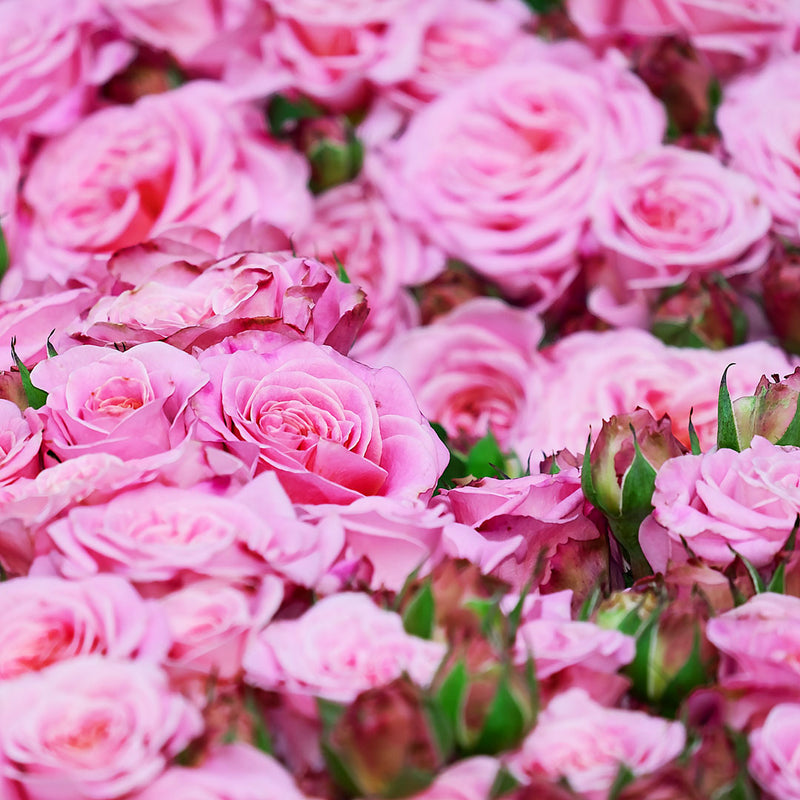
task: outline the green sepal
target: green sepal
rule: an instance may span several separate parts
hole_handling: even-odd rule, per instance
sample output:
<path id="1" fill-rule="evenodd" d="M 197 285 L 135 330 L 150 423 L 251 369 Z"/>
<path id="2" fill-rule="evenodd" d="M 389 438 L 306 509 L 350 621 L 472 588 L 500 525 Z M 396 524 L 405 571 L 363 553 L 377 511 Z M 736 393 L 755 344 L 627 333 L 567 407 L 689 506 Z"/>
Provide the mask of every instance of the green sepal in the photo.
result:
<path id="1" fill-rule="evenodd" d="M 426 581 L 420 588 L 410 602 L 403 613 L 402 618 L 405 631 L 409 634 L 429 640 L 433 635 L 435 616 L 435 602 L 430 581 Z"/>
<path id="2" fill-rule="evenodd" d="M 352 283 L 350 279 L 343 264 L 335 253 L 333 253 L 333 257 L 337 268 L 337 275 L 338 279 L 344 283 L 348 284 Z"/>
<path id="3" fill-rule="evenodd" d="M 693 413 L 693 406 L 690 410 L 688 428 L 691 450 L 692 455 L 699 455 L 702 453 L 697 432 L 692 419 Z"/>
<path id="4" fill-rule="evenodd" d="M 267 106 L 267 119 L 271 134 L 275 137 L 279 138 L 286 134 L 287 128 L 292 124 L 305 119 L 311 119 L 323 116 L 322 110 L 308 99 L 302 97 L 295 101 L 290 100 L 285 95 L 275 94 L 270 99 Z"/>
<path id="5" fill-rule="evenodd" d="M 799 393 L 795 413 L 788 427 L 776 444 L 782 446 L 800 446 L 800 395 Z"/>
<path id="6" fill-rule="evenodd" d="M 622 499 L 621 504 L 622 515 L 626 516 L 630 513 L 639 514 L 646 509 L 647 514 L 652 508 L 652 496 L 657 472 L 642 454 L 633 426 L 631 425 L 635 453 L 633 461 L 624 476 L 621 488 Z"/>
<path id="7" fill-rule="evenodd" d="M 741 450 L 732 402 L 726 380 L 727 372 L 733 364 L 731 362 L 725 369 L 721 378 L 718 397 L 717 426 L 717 449 L 730 449 L 740 452 Z"/>
<path id="8" fill-rule="evenodd" d="M 445 718 L 451 727 L 455 739 L 461 746 L 465 745 L 467 734 L 464 724 L 463 713 L 468 685 L 468 676 L 465 661 L 460 659 L 452 668 L 443 681 L 436 694 L 436 700 Z"/>
<path id="9" fill-rule="evenodd" d="M 785 572 L 786 566 L 785 562 L 781 562 L 776 569 L 767 585 L 766 590 L 768 592 L 783 594 L 785 593 Z"/>
<path id="10" fill-rule="evenodd" d="M 474 444 L 467 455 L 466 464 L 467 473 L 477 479 L 485 477 L 502 477 L 506 469 L 506 459 L 491 429 L 487 434 Z"/>
<path id="11" fill-rule="evenodd" d="M 32 384 L 30 370 L 25 366 L 19 357 L 15 349 L 16 341 L 16 337 L 11 337 L 11 351 L 12 357 L 21 375 L 21 381 L 29 406 L 35 409 L 41 408 L 47 401 L 48 393 Z"/>
<path id="12" fill-rule="evenodd" d="M 577 616 L 577 621 L 588 621 L 597 606 L 602 595 L 602 591 L 600 585 L 595 585 L 591 593 L 586 597 L 579 610 Z"/>
<path id="13" fill-rule="evenodd" d="M 320 697 L 315 697 L 318 715 L 322 724 L 322 729 L 326 732 L 333 728 L 338 722 L 346 710 L 346 706 L 336 702 Z"/>
<path id="14" fill-rule="evenodd" d="M 523 0 L 536 14 L 545 14 L 560 9 L 563 5 L 563 0 Z"/>
<path id="15" fill-rule="evenodd" d="M 491 787 L 488 796 L 488 800 L 496 800 L 502 796 L 508 794 L 522 785 L 505 766 L 501 765 L 499 768 Z"/>
<path id="16" fill-rule="evenodd" d="M 617 800 L 617 799 L 625 787 L 634 781 L 635 777 L 634 773 L 624 763 L 619 766 L 617 774 L 608 794 L 608 800 Z"/>
<path id="17" fill-rule="evenodd" d="M 0 227 L 0 281 L 4 277 L 8 269 L 10 262 L 10 256 L 7 242 L 1 225 Z"/>
<path id="18" fill-rule="evenodd" d="M 355 778 L 333 747 L 323 737 L 320 743 L 320 748 L 330 775 L 335 784 L 349 797 L 359 797 L 362 793 Z"/>
<path id="19" fill-rule="evenodd" d="M 55 329 L 53 329 L 48 336 L 46 342 L 46 346 L 48 358 L 57 356 L 58 352 L 52 344 L 51 339 L 55 332 Z"/>
<path id="20" fill-rule="evenodd" d="M 519 702 L 511 690 L 508 674 L 509 667 L 505 665 L 503 674 L 489 708 L 481 730 L 471 749 L 473 753 L 491 755 L 514 748 L 523 738 L 529 722 Z"/>
<path id="21" fill-rule="evenodd" d="M 695 688 L 708 684 L 710 679 L 708 674 L 702 662 L 701 651 L 701 633 L 697 628 L 694 635 L 692 650 L 690 656 L 668 683 L 660 699 L 660 705 L 662 709 L 674 715 L 681 703 Z"/>
<path id="22" fill-rule="evenodd" d="M 255 747 L 269 755 L 273 755 L 274 751 L 270 734 L 265 722 L 263 715 L 258 708 L 255 700 L 255 696 L 252 690 L 248 688 L 245 695 L 244 702 L 244 706 L 252 723 L 253 737 L 252 741 Z"/>
<path id="23" fill-rule="evenodd" d="M 698 349 L 707 349 L 708 345 L 692 328 L 693 320 L 690 318 L 684 321 L 676 321 L 660 320 L 653 323 L 651 333 L 668 346 Z"/>
<path id="24" fill-rule="evenodd" d="M 397 798 L 403 798 L 418 794 L 427 788 L 433 781 L 435 777 L 434 773 L 407 766 L 399 775 L 387 784 L 380 793 L 381 797 L 390 800 Z"/>
<path id="25" fill-rule="evenodd" d="M 753 584 L 756 594 L 763 594 L 766 590 L 766 586 L 758 571 L 750 561 L 735 550 L 729 545 L 729 548 L 734 555 L 743 563 Z"/>
<path id="26" fill-rule="evenodd" d="M 596 491 L 592 480 L 590 459 L 591 453 L 591 432 L 590 432 L 585 449 L 581 471 L 581 487 L 585 497 L 593 506 L 598 507 L 598 500 Z"/>
<path id="27" fill-rule="evenodd" d="M 448 448 L 450 459 L 447 466 L 437 482 L 436 492 L 453 488 L 457 479 L 465 478 L 468 474 L 467 470 L 466 457 L 461 453 L 453 449 L 449 443 L 449 438 L 445 430 L 442 425 L 436 422 L 430 422 L 431 427 L 440 439 Z"/>

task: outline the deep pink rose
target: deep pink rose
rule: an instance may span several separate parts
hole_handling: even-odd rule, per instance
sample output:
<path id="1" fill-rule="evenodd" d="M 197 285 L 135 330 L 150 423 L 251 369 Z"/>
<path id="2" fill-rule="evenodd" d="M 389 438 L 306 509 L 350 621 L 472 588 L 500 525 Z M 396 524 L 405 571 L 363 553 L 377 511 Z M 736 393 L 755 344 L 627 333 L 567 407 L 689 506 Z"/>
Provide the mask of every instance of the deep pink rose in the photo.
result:
<path id="1" fill-rule="evenodd" d="M 758 72 L 743 76 L 725 88 L 723 100 L 717 112 L 717 120 L 726 150 L 731 154 L 733 166 L 753 179 L 764 202 L 772 213 L 774 231 L 795 245 L 800 245 L 800 150 L 797 145 L 800 134 L 800 120 L 794 111 L 800 99 L 800 85 L 796 79 L 800 63 L 800 55 L 772 62 Z"/>
<path id="2" fill-rule="evenodd" d="M 400 335 L 371 359 L 371 363 L 390 366 L 398 370 L 409 383 L 424 414 L 431 420 L 441 424 L 457 446 L 467 449 L 490 430 L 504 449 L 512 448 L 526 426 L 532 409 L 528 407 L 530 382 L 543 366 L 536 350 L 545 330 L 537 315 L 531 311 L 513 308 L 495 298 L 477 298 L 461 305 L 431 325 L 417 328 Z"/>
<path id="3" fill-rule="evenodd" d="M 104 296 L 91 308 L 81 327 L 82 335 L 96 341 L 134 343 L 162 340 L 187 351 L 212 345 L 226 336 L 253 329 L 273 330 L 293 338 L 301 338 L 332 345 L 346 353 L 356 336 L 367 310 L 363 294 L 356 286 L 340 282 L 332 270 L 314 259 L 293 257 L 289 252 L 263 253 L 248 252 L 229 256 L 221 260 L 192 261 L 193 253 L 158 267 L 139 282 L 113 296 Z"/>
<path id="4" fill-rule="evenodd" d="M 550 560 L 559 545 L 571 540 L 585 541 L 596 539 L 599 535 L 597 528 L 584 514 L 584 499 L 577 470 L 571 468 L 554 475 L 539 474 L 508 480 L 485 478 L 472 484 L 442 492 L 443 502 L 459 522 L 474 528 L 480 536 L 469 542 L 459 537 L 449 538 L 444 547 L 451 556 L 468 558 L 483 569 L 509 582 L 519 591 L 528 583 L 541 559 L 543 570 L 538 576 L 538 583 L 546 584 L 550 575 Z"/>
<path id="5" fill-rule="evenodd" d="M 414 224 L 450 255 L 460 259 L 499 284 L 505 292 L 544 307 L 553 302 L 577 274 L 576 250 L 589 214 L 589 201 L 602 166 L 621 156 L 653 147 L 661 141 L 665 125 L 664 110 L 634 75 L 615 59 L 595 61 L 587 49 L 575 43 L 549 45 L 532 41 L 526 58 L 494 66 L 430 103 L 415 115 L 399 140 L 385 144 L 382 159 L 375 161 L 376 178 L 386 184 L 386 196 L 396 214 Z"/>
<path id="6" fill-rule="evenodd" d="M 749 737 L 750 751 L 748 766 L 750 773 L 769 796 L 781 800 L 800 800 L 800 708 L 800 704 L 782 703 L 772 708 L 761 727 L 752 732 Z"/>
<path id="7" fill-rule="evenodd" d="M 208 350 L 200 356 L 201 365 L 212 376 L 209 384 L 195 399 L 192 406 L 198 418 L 197 437 L 222 444 L 258 471 L 274 470 L 292 500 L 299 503 L 348 502 L 365 495 L 387 495 L 413 498 L 430 494 L 447 461 L 445 448 L 420 413 L 411 392 L 399 374 L 390 369 L 375 370 L 351 360 L 326 347 L 307 342 L 289 342 L 261 337 L 253 340 L 253 346 L 263 345 L 267 352 L 247 350 L 226 353 L 220 348 Z"/>
<path id="8" fill-rule="evenodd" d="M 83 275 L 91 255 L 103 255 L 157 236 L 176 224 L 206 225 L 223 236 L 251 216 L 276 225 L 289 233 L 304 225 L 310 212 L 310 196 L 305 186 L 309 169 L 301 156 L 266 136 L 264 120 L 255 109 L 239 103 L 223 86 L 205 81 L 194 81 L 167 93 L 145 96 L 133 105 L 108 108 L 95 113 L 65 135 L 48 141 L 34 160 L 22 193 L 34 216 L 25 255 L 26 275 L 32 279 L 66 280 L 76 269 Z"/>
<path id="9" fill-rule="evenodd" d="M 366 594 L 339 593 L 318 602 L 297 619 L 273 622 L 249 644 L 244 659 L 247 681 L 264 689 L 313 696 L 346 703 L 351 701 L 362 691 L 385 684 L 406 672 L 414 682 L 424 686 L 429 684 L 447 649 L 444 644 L 415 637 L 405 633 L 400 615 L 379 609 Z"/>
<path id="10" fill-rule="evenodd" d="M 88 345 L 77 347 L 39 363 L 32 372 L 32 383 L 48 393 L 47 401 L 40 411 L 45 427 L 45 449 L 51 450 L 60 460 L 83 454 L 102 452 L 128 459 L 142 458 L 162 453 L 178 446 L 187 436 L 185 413 L 188 401 L 209 379 L 192 356 L 161 342 L 152 342 L 139 345 L 125 352 Z"/>
<path id="11" fill-rule="evenodd" d="M 306 796 L 299 791 L 290 773 L 274 758 L 245 743 L 235 743 L 213 750 L 201 765 L 192 768 L 172 767 L 142 792 L 132 796 L 129 800 L 163 800 L 168 797 L 172 800 L 247 800 L 306 800 Z"/>
<path id="12" fill-rule="evenodd" d="M 133 57 L 133 46 L 111 32 L 96 0 L 76 0 L 67 4 L 56 0 L 38 0 L 34 5 L 24 0 L 4 0 L 0 5 L 0 128 L 7 137 L 21 133 L 50 135 L 62 132 L 72 125 L 88 110 L 89 102 L 99 86 Z"/>
<path id="13" fill-rule="evenodd" d="M 658 472 L 652 502 L 655 509 L 642 525 L 638 539 L 653 570 L 665 572 L 669 563 L 683 563 L 689 559 L 686 547 L 710 566 L 725 567 L 733 561 L 736 553 L 747 559 L 757 568 L 767 566 L 783 547 L 792 531 L 800 508 L 800 448 L 779 447 L 760 437 L 754 437 L 751 446 L 740 453 L 727 448 L 698 455 L 685 455 L 666 461 Z"/>
<path id="14" fill-rule="evenodd" d="M 12 580 L 0 584 L 0 608 L 4 621 L 0 634 L 0 679 L 7 680 L 28 672 L 40 670 L 53 663 L 94 653 L 115 660 L 140 659 L 158 663 L 165 658 L 171 639 L 165 615 L 154 602 L 143 600 L 127 581 L 115 576 L 101 575 L 81 581 L 69 581 L 55 577 L 29 577 Z"/>
<path id="15" fill-rule="evenodd" d="M 265 626 L 278 608 L 283 598 L 282 582 L 277 577 L 267 576 L 255 592 L 249 592 L 230 583 L 212 579 L 199 581 L 167 595 L 159 601 L 165 615 L 173 641 L 166 662 L 169 670 L 178 681 L 195 678 L 205 685 L 210 676 L 225 683 L 234 680 L 241 675 L 243 654 L 248 639 Z"/>
<path id="16" fill-rule="evenodd" d="M 757 270 L 765 264 L 771 248 L 767 235 L 771 221 L 770 213 L 761 200 L 755 183 L 746 176 L 724 167 L 711 155 L 665 146 L 615 164 L 604 172 L 592 204 L 592 230 L 599 243 L 603 264 L 599 275 L 593 276 L 593 286 L 589 296 L 589 307 L 597 315 L 614 324 L 647 324 L 647 291 L 679 284 L 694 276 L 715 272 L 728 277 Z"/>
<path id="17" fill-rule="evenodd" d="M 0 684 L 0 750 L 6 761 L 6 773 L 21 784 L 28 800 L 84 800 L 88 798 L 118 798 L 150 784 L 188 743 L 203 731 L 200 713 L 183 698 L 169 690 L 165 673 L 147 662 L 118 662 L 95 656 L 86 656 L 55 664 L 42 671 Z"/>
<path id="18" fill-rule="evenodd" d="M 0 486 L 10 483 L 20 477 L 34 478 L 40 469 L 39 454 L 42 441 L 42 422 L 32 409 L 20 410 L 14 402 L 0 398 Z"/>
<path id="19" fill-rule="evenodd" d="M 606 708 L 594 702 L 584 690 L 572 689 L 553 699 L 539 715 L 536 727 L 525 739 L 519 751 L 507 759 L 514 774 L 524 782 L 526 777 L 543 776 L 554 781 L 564 778 L 573 790 L 589 800 L 605 800 L 623 764 L 635 776 L 650 774 L 679 756 L 687 739 L 683 725 L 637 711 Z"/>

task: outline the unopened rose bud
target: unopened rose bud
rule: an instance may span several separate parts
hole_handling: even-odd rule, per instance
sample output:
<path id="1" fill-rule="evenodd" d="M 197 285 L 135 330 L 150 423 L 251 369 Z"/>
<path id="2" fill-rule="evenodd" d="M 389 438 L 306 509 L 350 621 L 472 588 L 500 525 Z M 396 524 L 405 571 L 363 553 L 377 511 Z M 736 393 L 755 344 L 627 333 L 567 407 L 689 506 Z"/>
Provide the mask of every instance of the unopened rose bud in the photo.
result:
<path id="1" fill-rule="evenodd" d="M 0 372 L 0 399 L 8 400 L 14 403 L 22 410 L 26 409 L 29 405 L 22 382 L 20 372 L 16 370 Z"/>
<path id="2" fill-rule="evenodd" d="M 800 354 L 800 316 L 796 313 L 800 304 L 800 251 L 795 250 L 789 251 L 777 244 L 762 277 L 764 310 L 769 321 L 782 346 L 791 353 Z"/>
<path id="3" fill-rule="evenodd" d="M 742 448 L 749 446 L 754 436 L 760 436 L 775 444 L 800 446 L 800 415 L 797 411 L 800 407 L 800 367 L 793 373 L 780 380 L 770 381 L 766 376 L 762 376 L 753 396 L 740 398 L 734 401 L 733 410 L 739 443 Z"/>
<path id="4" fill-rule="evenodd" d="M 147 95 L 165 93 L 180 85 L 184 80 L 176 64 L 168 55 L 141 49 L 135 60 L 124 71 L 113 77 L 104 87 L 103 94 L 115 103 L 130 104 Z"/>
<path id="5" fill-rule="evenodd" d="M 635 579 L 652 573 L 637 541 L 640 523 L 653 510 L 651 501 L 657 472 L 667 460 L 686 453 L 686 449 L 673 434 L 669 417 L 665 415 L 658 421 L 646 410 L 638 408 L 633 413 L 614 416 L 604 422 L 599 436 L 593 447 L 585 455 L 581 478 L 584 492 L 588 500 L 606 516 L 610 528 L 628 558 Z"/>
<path id="6" fill-rule="evenodd" d="M 421 324 L 426 325 L 445 315 L 458 306 L 474 298 L 487 294 L 487 282 L 460 262 L 450 259 L 444 272 L 431 281 L 415 288 L 415 293 L 420 311 Z"/>
<path id="7" fill-rule="evenodd" d="M 296 138 L 297 147 L 306 155 L 311 167 L 310 187 L 313 192 L 318 193 L 354 179 L 360 171 L 363 161 L 363 146 L 357 138 L 351 124 L 343 117 L 317 117 L 303 120 L 299 123 Z"/>
<path id="8" fill-rule="evenodd" d="M 617 796 L 618 800 L 703 800 L 707 796 L 699 794 L 692 781 L 691 777 L 687 772 L 676 767 L 666 767 L 655 773 L 637 778 L 623 788 Z"/>

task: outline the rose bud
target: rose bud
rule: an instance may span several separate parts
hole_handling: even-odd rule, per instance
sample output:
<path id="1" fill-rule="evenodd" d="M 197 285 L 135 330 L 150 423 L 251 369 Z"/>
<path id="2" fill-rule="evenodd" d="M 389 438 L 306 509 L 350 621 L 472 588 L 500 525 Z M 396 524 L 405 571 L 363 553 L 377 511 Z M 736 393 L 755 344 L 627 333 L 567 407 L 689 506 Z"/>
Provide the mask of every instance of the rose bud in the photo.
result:
<path id="1" fill-rule="evenodd" d="M 487 294 L 488 283 L 465 265 L 455 260 L 450 260 L 442 273 L 430 281 L 414 289 L 420 312 L 421 324 L 426 325 L 431 323 L 469 300 Z"/>
<path id="2" fill-rule="evenodd" d="M 736 293 L 724 279 L 711 280 L 703 278 L 683 283 L 676 291 L 671 289 L 665 290 L 654 313 L 652 332 L 665 343 L 675 346 L 687 346 L 720 349 L 744 343 L 747 335 L 748 322 Z"/>
<path id="3" fill-rule="evenodd" d="M 691 777 L 677 767 L 666 767 L 650 775 L 642 776 L 627 784 L 617 796 L 617 800 L 701 800 L 708 795 L 700 795 L 694 786 Z"/>
<path id="4" fill-rule="evenodd" d="M 733 410 L 739 443 L 742 448 L 749 446 L 754 436 L 760 436 L 775 444 L 782 445 L 800 446 L 800 416 L 798 412 L 800 405 L 800 366 L 794 372 L 780 381 L 776 375 L 774 383 L 765 376 L 762 377 L 752 397 L 742 397 L 734 401 Z"/>
<path id="5" fill-rule="evenodd" d="M 349 182 L 359 174 L 363 161 L 363 146 L 356 136 L 352 127 L 345 117 L 318 117 L 301 120 L 295 135 L 297 148 L 306 155 L 311 167 L 311 176 L 309 186 L 314 193 L 320 193 L 337 185 Z"/>
<path id="6" fill-rule="evenodd" d="M 167 53 L 140 49 L 135 60 L 123 71 L 112 77 L 103 88 L 103 95 L 117 104 L 130 104 L 147 94 L 158 94 L 167 92 L 183 82 L 179 67 Z"/>
<path id="7" fill-rule="evenodd" d="M 673 434 L 669 417 L 665 415 L 658 421 L 646 410 L 637 408 L 633 413 L 613 416 L 603 424 L 599 437 L 590 451 L 587 445 L 581 477 L 583 490 L 588 500 L 606 516 L 611 530 L 627 557 L 634 579 L 653 573 L 641 550 L 638 540 L 639 527 L 642 521 L 653 510 L 651 501 L 657 472 L 667 460 L 686 453 L 686 449 Z"/>
<path id="8" fill-rule="evenodd" d="M 323 743 L 323 750 L 334 778 L 345 789 L 353 792 L 356 796 L 375 797 L 403 796 L 422 790 L 431 782 L 449 754 L 447 744 L 438 733 L 442 729 L 435 724 L 434 712 L 421 690 L 406 677 L 400 677 L 386 685 L 367 690 L 358 695 L 326 733 Z"/>
<path id="9" fill-rule="evenodd" d="M 8 400 L 12 402 L 24 411 L 29 405 L 21 378 L 21 374 L 17 368 L 12 370 L 0 372 L 0 399 Z"/>
<path id="10" fill-rule="evenodd" d="M 764 308 L 769 321 L 782 346 L 791 353 L 800 354 L 800 316 L 796 312 L 800 299 L 800 252 L 796 249 L 789 251 L 777 244 L 762 277 Z"/>

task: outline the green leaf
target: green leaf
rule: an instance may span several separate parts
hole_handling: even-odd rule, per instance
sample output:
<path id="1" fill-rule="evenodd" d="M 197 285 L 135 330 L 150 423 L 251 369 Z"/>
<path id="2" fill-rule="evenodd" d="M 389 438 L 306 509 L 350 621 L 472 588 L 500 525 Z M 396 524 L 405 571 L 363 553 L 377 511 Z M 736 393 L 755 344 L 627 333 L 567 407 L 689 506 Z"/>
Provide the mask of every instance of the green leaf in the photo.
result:
<path id="1" fill-rule="evenodd" d="M 588 621 L 591 615 L 595 610 L 602 595 L 601 587 L 596 584 L 591 593 L 586 598 L 580 608 L 577 617 L 577 621 Z"/>
<path id="2" fill-rule="evenodd" d="M 734 555 L 743 563 L 751 579 L 756 593 L 759 594 L 766 592 L 766 587 L 764 582 L 757 570 L 751 562 L 735 550 L 729 545 L 729 548 Z"/>
<path id="3" fill-rule="evenodd" d="M 741 451 L 735 419 L 732 401 L 727 387 L 726 376 L 728 371 L 734 363 L 730 363 L 724 370 L 720 383 L 718 398 L 717 449 L 731 449 L 739 452 Z"/>
<path id="4" fill-rule="evenodd" d="M 322 753 L 331 777 L 335 784 L 345 792 L 347 796 L 354 797 L 360 797 L 362 793 L 355 778 L 338 754 L 323 737 L 320 743 Z"/>
<path id="5" fill-rule="evenodd" d="M 496 775 L 489 792 L 488 800 L 494 800 L 518 788 L 521 784 L 505 766 L 501 765 Z"/>
<path id="6" fill-rule="evenodd" d="M 465 741 L 465 735 L 463 715 L 464 704 L 467 690 L 468 680 L 466 665 L 463 659 L 455 664 L 443 681 L 437 693 L 436 698 L 443 713 L 451 725 L 458 742 L 463 745 Z"/>
<path id="7" fill-rule="evenodd" d="M 328 731 L 335 726 L 346 710 L 346 706 L 324 698 L 316 697 L 316 704 L 319 717 L 322 724 L 323 731 Z"/>
<path id="8" fill-rule="evenodd" d="M 506 469 L 505 458 L 493 433 L 490 431 L 469 450 L 466 465 L 467 473 L 477 478 L 497 476 Z"/>
<path id="9" fill-rule="evenodd" d="M 348 275 L 344 266 L 334 251 L 333 256 L 334 260 L 337 267 L 337 276 L 342 283 L 350 284 L 351 281 Z"/>
<path id="10" fill-rule="evenodd" d="M 55 329 L 53 329 L 48 336 L 46 341 L 46 345 L 48 357 L 53 357 L 58 355 L 58 354 L 54 346 L 52 345 L 51 340 L 52 337 L 55 332 Z"/>
<path id="11" fill-rule="evenodd" d="M 476 742 L 471 748 L 472 752 L 490 755 L 514 748 L 524 736 L 528 720 L 520 706 L 520 702 L 511 691 L 507 672 L 502 678 L 490 705 L 482 728 Z"/>
<path id="12" fill-rule="evenodd" d="M 449 463 L 440 477 L 437 483 L 437 491 L 453 488 L 455 480 L 467 477 L 466 457 L 449 445 L 449 438 L 443 426 L 436 422 L 430 422 L 431 427 L 440 439 L 448 448 L 450 455 Z"/>
<path id="13" fill-rule="evenodd" d="M 617 800 L 623 789 L 635 779 L 634 773 L 624 764 L 620 764 L 617 774 L 608 794 L 608 800 Z"/>
<path id="14" fill-rule="evenodd" d="M 563 0 L 523 0 L 536 14 L 545 14 L 560 9 L 563 5 Z"/>
<path id="15" fill-rule="evenodd" d="M 643 455 L 639 446 L 634 428 L 631 424 L 630 428 L 633 436 L 635 454 L 631 465 L 624 476 L 622 484 L 622 500 L 621 507 L 623 516 L 633 513 L 637 514 L 646 510 L 648 514 L 652 507 L 652 498 L 656 475 L 656 471 Z"/>
<path id="16" fill-rule="evenodd" d="M 45 403 L 47 399 L 47 392 L 33 385 L 30 375 L 30 371 L 22 362 L 17 353 L 15 348 L 16 342 L 16 337 L 12 337 L 11 342 L 11 351 L 12 357 L 16 365 L 20 372 L 22 384 L 29 406 L 35 409 L 41 408 Z"/>
<path id="17" fill-rule="evenodd" d="M 422 586 L 406 608 L 403 614 L 403 624 L 407 633 L 426 639 L 430 639 L 434 630 L 435 608 L 435 603 L 430 581 L 426 581 Z"/>
<path id="18" fill-rule="evenodd" d="M 10 262 L 10 257 L 6 238 L 0 225 L 0 281 L 4 277 L 8 269 Z"/>
<path id="19" fill-rule="evenodd" d="M 691 453 L 694 455 L 699 455 L 702 453 L 697 432 L 692 420 L 693 408 L 690 408 L 688 428 L 691 448 Z"/>
<path id="20" fill-rule="evenodd" d="M 800 395 L 799 393 L 795 413 L 789 425 L 784 433 L 776 443 L 777 445 L 786 446 L 800 446 Z"/>
<path id="21" fill-rule="evenodd" d="M 651 329 L 653 335 L 669 346 L 700 349 L 707 349 L 707 344 L 692 328 L 693 320 L 690 318 L 684 321 L 675 322 L 663 320 L 654 322 Z"/>
<path id="22" fill-rule="evenodd" d="M 275 94 L 270 98 L 267 108 L 267 118 L 271 134 L 279 138 L 285 135 L 287 131 L 293 124 L 305 119 L 311 119 L 323 116 L 322 110 L 309 100 L 302 97 L 295 101 L 290 100 L 285 95 Z"/>
<path id="23" fill-rule="evenodd" d="M 591 453 L 591 431 L 588 437 L 583 459 L 581 474 L 581 487 L 585 497 L 593 506 L 597 507 L 598 503 L 597 493 L 592 482 L 590 457 Z"/>
<path id="24" fill-rule="evenodd" d="M 249 687 L 245 694 L 244 705 L 246 710 L 252 722 L 253 728 L 253 744 L 261 751 L 269 755 L 273 755 L 273 750 L 272 741 L 263 716 L 257 706 L 254 693 Z"/>

